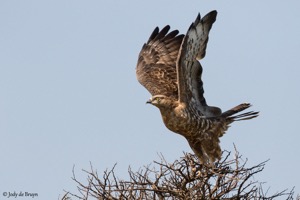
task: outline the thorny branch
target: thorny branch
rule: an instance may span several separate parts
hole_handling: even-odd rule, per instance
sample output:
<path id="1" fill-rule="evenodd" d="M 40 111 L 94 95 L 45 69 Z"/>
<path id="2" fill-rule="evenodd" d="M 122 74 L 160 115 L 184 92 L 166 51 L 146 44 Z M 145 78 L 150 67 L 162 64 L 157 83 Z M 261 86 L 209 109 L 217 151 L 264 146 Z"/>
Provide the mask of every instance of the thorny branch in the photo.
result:
<path id="1" fill-rule="evenodd" d="M 89 199 L 96 199 L 100 200 L 105 199 L 113 200 L 122 199 L 183 199 L 187 200 L 192 199 L 274 199 L 278 197 L 290 200 L 293 199 L 294 190 L 289 191 L 285 190 L 269 196 L 263 190 L 262 183 L 256 181 L 252 181 L 254 175 L 262 171 L 267 161 L 251 167 L 246 167 L 247 160 L 243 161 L 236 149 L 233 160 L 229 158 L 231 152 L 223 151 L 223 159 L 215 163 L 215 166 L 206 166 L 201 164 L 195 155 L 184 153 L 184 156 L 172 163 L 168 163 L 162 155 L 160 155 L 160 161 L 154 161 L 154 168 L 149 165 L 134 173 L 129 167 L 128 171 L 130 179 L 127 181 L 120 180 L 114 175 L 115 164 L 111 170 L 105 170 L 102 177 L 99 177 L 98 173 L 93 169 L 92 164 L 90 171 L 83 170 L 87 175 L 88 184 L 84 184 L 76 178 L 73 167 L 73 175 L 72 179 L 76 182 L 79 194 L 68 192 L 63 196 L 62 200 L 72 199 L 71 198 L 88 200 Z"/>

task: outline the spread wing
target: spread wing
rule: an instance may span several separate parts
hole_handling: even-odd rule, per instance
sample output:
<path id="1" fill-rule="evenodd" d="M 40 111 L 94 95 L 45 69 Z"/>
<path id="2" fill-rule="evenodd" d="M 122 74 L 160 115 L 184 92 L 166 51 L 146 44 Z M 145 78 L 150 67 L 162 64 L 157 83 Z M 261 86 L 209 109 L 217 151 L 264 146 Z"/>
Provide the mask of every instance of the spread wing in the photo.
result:
<path id="1" fill-rule="evenodd" d="M 201 79 L 202 71 L 202 65 L 197 61 L 205 56 L 208 39 L 209 32 L 212 26 L 216 19 L 217 11 L 213 11 L 204 16 L 201 20 L 200 13 L 197 17 L 194 23 L 192 23 L 182 43 L 179 53 L 179 58 L 177 62 L 178 85 L 179 89 L 179 101 L 186 104 L 191 109 L 198 109 L 204 115 L 208 117 L 213 117 L 221 115 L 221 110 L 216 107 L 211 107 L 206 104 L 206 101 L 203 95 L 204 94 L 203 83 Z"/>
<path id="2" fill-rule="evenodd" d="M 140 83 L 152 94 L 152 96 L 160 94 L 160 95 L 164 95 L 178 99 L 178 93 L 177 76 L 176 63 L 180 46 L 182 42 L 184 35 L 178 35 L 178 29 L 168 33 L 170 26 L 165 26 L 160 32 L 158 27 L 156 27 L 150 37 L 147 43 L 144 44 L 141 51 L 139 55 L 136 71 L 137 78 Z"/>

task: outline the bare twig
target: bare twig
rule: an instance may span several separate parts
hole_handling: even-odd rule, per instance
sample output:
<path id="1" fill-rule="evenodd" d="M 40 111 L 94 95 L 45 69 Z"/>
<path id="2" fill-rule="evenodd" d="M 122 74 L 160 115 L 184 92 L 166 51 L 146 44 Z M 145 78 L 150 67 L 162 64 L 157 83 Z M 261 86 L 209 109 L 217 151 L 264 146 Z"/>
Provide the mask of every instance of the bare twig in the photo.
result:
<path id="1" fill-rule="evenodd" d="M 262 172 L 267 161 L 263 162 L 251 167 L 246 167 L 247 159 L 244 161 L 235 147 L 234 159 L 229 159 L 230 152 L 223 151 L 223 159 L 215 163 L 215 166 L 205 166 L 201 164 L 196 156 L 191 154 L 186 153 L 178 160 L 176 160 L 172 163 L 168 163 L 164 157 L 160 154 L 160 161 L 154 161 L 153 165 L 148 165 L 134 173 L 129 166 L 128 173 L 130 178 L 126 181 L 121 181 L 117 179 L 114 172 L 116 164 L 111 170 L 105 170 L 101 179 L 91 165 L 90 171 L 83 170 L 87 175 L 88 184 L 84 184 L 76 178 L 73 167 L 73 175 L 72 179 L 76 182 L 79 194 L 69 192 L 64 195 L 62 199 L 66 200 L 72 197 L 76 199 L 82 199 L 87 200 L 92 198 L 101 200 L 106 199 L 116 200 L 119 199 L 208 199 L 274 199 L 278 197 L 289 199 L 293 198 L 293 189 L 290 191 L 284 190 L 269 196 L 263 190 L 261 182 L 251 180 L 255 174 Z"/>

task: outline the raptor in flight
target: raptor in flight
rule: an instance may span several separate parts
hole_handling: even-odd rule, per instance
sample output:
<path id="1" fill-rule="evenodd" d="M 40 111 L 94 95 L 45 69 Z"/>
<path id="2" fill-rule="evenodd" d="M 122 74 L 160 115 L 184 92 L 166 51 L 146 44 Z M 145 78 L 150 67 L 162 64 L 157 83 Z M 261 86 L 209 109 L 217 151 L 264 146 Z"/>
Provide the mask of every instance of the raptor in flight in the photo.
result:
<path id="1" fill-rule="evenodd" d="M 176 30 L 169 32 L 171 26 L 167 25 L 161 31 L 157 26 L 148 40 L 143 46 L 139 56 L 136 70 L 137 80 L 153 95 L 147 102 L 159 108 L 164 124 L 168 129 L 185 137 L 191 147 L 202 163 L 212 163 L 221 157 L 221 149 L 219 143 L 219 139 L 225 132 L 231 123 L 235 121 L 251 119 L 258 116 L 258 112 L 253 111 L 236 114 L 252 106 L 248 103 L 243 103 L 227 111 L 223 112 L 217 107 L 208 106 L 204 97 L 203 83 L 201 79 L 202 71 L 202 67 L 198 60 L 202 59 L 205 55 L 209 32 L 216 19 L 217 11 L 212 11 L 202 18 L 198 15 L 196 19 L 189 28 L 186 35 L 181 34 Z"/>

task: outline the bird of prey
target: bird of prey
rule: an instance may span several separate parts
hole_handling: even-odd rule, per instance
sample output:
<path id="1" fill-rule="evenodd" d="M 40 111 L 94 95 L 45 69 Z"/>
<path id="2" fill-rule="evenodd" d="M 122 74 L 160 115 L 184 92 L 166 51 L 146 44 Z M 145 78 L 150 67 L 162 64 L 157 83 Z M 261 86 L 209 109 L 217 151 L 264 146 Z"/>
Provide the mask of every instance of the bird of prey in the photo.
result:
<path id="1" fill-rule="evenodd" d="M 147 42 L 143 46 L 139 55 L 136 70 L 137 80 L 153 95 L 147 102 L 159 108 L 164 124 L 168 129 L 185 137 L 191 148 L 203 164 L 213 163 L 221 158 L 221 149 L 219 143 L 219 139 L 225 132 L 231 123 L 235 121 L 251 119 L 258 116 L 258 112 L 253 111 L 236 114 L 252 106 L 248 103 L 243 103 L 223 113 L 219 107 L 208 106 L 204 97 L 203 83 L 201 78 L 202 72 L 202 67 L 198 60 L 202 59 L 205 55 L 209 32 L 216 19 L 217 11 L 212 11 L 202 18 L 199 14 L 189 28 L 186 35 L 181 34 L 176 30 L 169 32 L 171 26 L 167 25 L 161 30 L 157 27 L 155 28 Z"/>

